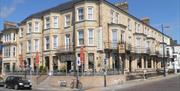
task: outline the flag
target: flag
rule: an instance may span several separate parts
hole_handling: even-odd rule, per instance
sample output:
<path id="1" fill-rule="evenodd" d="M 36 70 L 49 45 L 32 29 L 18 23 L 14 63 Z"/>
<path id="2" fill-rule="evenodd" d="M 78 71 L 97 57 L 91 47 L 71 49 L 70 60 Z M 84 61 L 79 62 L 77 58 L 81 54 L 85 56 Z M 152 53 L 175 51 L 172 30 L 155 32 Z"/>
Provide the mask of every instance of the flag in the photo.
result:
<path id="1" fill-rule="evenodd" d="M 23 55 L 19 55 L 19 59 L 20 65 L 19 65 L 22 69 L 24 64 L 23 59 Z"/>
<path id="2" fill-rule="evenodd" d="M 80 49 L 80 60 L 83 65 L 84 62 L 84 51 L 82 46 Z"/>
<path id="3" fill-rule="evenodd" d="M 39 65 L 39 52 L 36 52 L 36 65 Z"/>

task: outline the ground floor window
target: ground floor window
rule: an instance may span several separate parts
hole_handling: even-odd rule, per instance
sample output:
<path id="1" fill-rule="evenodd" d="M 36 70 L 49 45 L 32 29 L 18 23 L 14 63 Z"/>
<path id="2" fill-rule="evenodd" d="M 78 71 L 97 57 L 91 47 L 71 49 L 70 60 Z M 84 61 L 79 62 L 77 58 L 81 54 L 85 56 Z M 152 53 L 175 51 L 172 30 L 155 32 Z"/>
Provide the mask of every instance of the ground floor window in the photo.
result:
<path id="1" fill-rule="evenodd" d="M 151 68 L 151 59 L 148 59 L 148 68 Z"/>
<path id="2" fill-rule="evenodd" d="M 88 67 L 89 69 L 93 69 L 94 67 L 94 53 L 88 53 Z"/>
<path id="3" fill-rule="evenodd" d="M 6 72 L 10 72 L 10 63 L 4 63 L 4 71 Z"/>
<path id="4" fill-rule="evenodd" d="M 49 57 L 47 55 L 45 58 L 45 66 L 48 71 L 50 67 L 49 62 Z"/>
<path id="5" fill-rule="evenodd" d="M 141 58 L 138 58 L 137 61 L 138 68 L 142 68 L 141 62 Z"/>
<path id="6" fill-rule="evenodd" d="M 57 56 L 53 56 L 53 71 L 57 71 L 58 69 L 58 57 Z"/>

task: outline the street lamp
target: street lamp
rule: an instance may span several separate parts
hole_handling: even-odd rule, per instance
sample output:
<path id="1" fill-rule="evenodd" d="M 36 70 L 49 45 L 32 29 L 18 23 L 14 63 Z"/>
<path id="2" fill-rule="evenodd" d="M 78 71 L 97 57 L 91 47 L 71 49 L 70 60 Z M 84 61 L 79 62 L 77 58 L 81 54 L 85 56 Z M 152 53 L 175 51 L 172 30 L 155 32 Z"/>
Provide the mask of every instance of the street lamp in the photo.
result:
<path id="1" fill-rule="evenodd" d="M 161 23 L 162 32 L 163 38 L 162 36 L 163 46 L 163 60 L 164 70 L 164 74 L 163 74 L 165 78 L 167 74 L 166 73 L 166 61 L 164 60 L 165 52 L 164 39 L 164 34 L 165 36 L 164 32 L 164 28 L 169 28 L 169 26 L 165 26 L 162 24 Z"/>

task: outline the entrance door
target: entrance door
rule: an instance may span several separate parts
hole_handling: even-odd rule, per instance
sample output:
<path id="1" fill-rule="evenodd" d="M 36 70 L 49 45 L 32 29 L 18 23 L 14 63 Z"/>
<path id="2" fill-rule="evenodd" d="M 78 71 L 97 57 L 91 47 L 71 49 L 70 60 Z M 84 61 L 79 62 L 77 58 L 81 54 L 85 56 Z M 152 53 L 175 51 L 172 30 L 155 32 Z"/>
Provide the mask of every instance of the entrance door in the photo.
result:
<path id="1" fill-rule="evenodd" d="M 71 61 L 67 61 L 67 72 L 70 73 L 71 69 Z"/>
<path id="2" fill-rule="evenodd" d="M 49 56 L 45 57 L 45 65 L 47 69 L 48 71 L 50 67 L 49 62 L 49 57 L 47 57 Z"/>

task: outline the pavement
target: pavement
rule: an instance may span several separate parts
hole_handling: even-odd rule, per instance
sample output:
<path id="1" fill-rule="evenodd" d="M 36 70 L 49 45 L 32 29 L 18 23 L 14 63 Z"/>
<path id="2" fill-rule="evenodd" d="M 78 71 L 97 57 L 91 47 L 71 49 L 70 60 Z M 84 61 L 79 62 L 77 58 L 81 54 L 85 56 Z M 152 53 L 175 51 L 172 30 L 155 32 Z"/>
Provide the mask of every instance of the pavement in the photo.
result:
<path id="1" fill-rule="evenodd" d="M 101 87 L 86 89 L 78 90 L 80 89 L 73 89 L 65 87 L 52 87 L 47 85 L 43 87 L 34 86 L 36 87 L 31 90 L 22 90 L 25 91 L 179 91 L 180 87 L 180 74 L 174 74 L 170 75 L 166 76 L 168 77 L 159 76 L 153 77 L 146 79 L 142 79 L 127 81 L 119 85 L 115 85 L 106 87 Z M 3 87 L 0 87 L 0 91 L 23 91 L 21 90 L 7 89 Z"/>
<path id="2" fill-rule="evenodd" d="M 179 91 L 180 87 L 180 74 L 174 74 L 170 75 L 166 76 L 168 77 L 159 76 L 153 77 L 146 79 L 141 79 L 128 81 L 120 85 L 110 86 L 106 87 L 102 87 L 89 89 L 85 90 L 87 91 Z M 171 89 L 172 90 L 167 90 L 167 89 Z M 153 90 L 150 88 L 154 88 Z M 171 86 L 171 87 L 168 86 L 172 85 Z M 174 81 L 174 85 L 173 83 Z M 156 84 L 157 83 L 159 84 Z M 164 84 L 165 83 L 167 84 Z M 163 88 L 165 89 L 162 89 Z"/>

